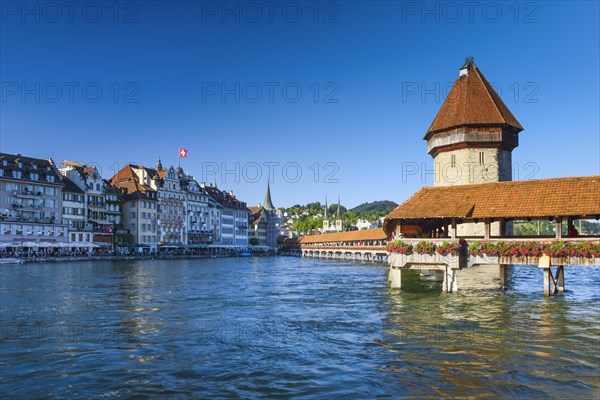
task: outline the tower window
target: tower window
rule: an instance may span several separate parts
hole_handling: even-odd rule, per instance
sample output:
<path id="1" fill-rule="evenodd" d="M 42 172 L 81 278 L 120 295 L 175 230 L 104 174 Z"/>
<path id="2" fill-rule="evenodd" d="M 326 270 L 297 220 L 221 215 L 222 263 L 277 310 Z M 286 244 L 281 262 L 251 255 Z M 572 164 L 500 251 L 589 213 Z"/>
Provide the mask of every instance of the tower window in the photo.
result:
<path id="1" fill-rule="evenodd" d="M 451 155 L 451 159 L 450 163 L 452 168 L 455 168 L 456 166 L 456 156 L 457 155 L 453 154 Z"/>
<path id="2" fill-rule="evenodd" d="M 480 152 L 479 155 L 479 163 L 482 167 L 485 163 L 484 152 Z"/>

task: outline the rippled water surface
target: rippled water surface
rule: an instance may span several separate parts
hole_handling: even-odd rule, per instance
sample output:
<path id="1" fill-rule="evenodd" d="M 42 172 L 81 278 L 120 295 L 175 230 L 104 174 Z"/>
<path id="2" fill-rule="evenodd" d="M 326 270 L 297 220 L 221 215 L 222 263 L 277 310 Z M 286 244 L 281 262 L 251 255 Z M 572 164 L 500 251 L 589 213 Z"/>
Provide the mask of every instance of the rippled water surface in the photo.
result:
<path id="1" fill-rule="evenodd" d="M 401 291 L 389 289 L 384 265 L 280 257 L 261 258 L 8 265 L 0 265 L 0 337 L 1 397 L 30 398 L 187 398 L 259 398 L 439 398 L 444 396 L 466 398 L 600 398 L 600 268 L 566 267 L 566 293 L 552 298 L 543 297 L 541 272 L 535 267 L 512 266 L 510 290 L 503 293 L 494 290 L 466 291 L 450 294 L 416 281 Z"/>

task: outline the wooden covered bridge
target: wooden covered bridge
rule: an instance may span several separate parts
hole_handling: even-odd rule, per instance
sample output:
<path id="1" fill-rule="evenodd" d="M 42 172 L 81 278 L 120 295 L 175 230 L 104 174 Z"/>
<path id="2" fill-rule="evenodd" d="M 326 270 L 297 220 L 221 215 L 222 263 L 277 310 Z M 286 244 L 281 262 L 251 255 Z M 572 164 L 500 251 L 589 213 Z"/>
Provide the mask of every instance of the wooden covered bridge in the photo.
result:
<path id="1" fill-rule="evenodd" d="M 488 266 L 497 272 L 501 288 L 507 285 L 507 266 L 512 265 L 538 265 L 544 272 L 544 291 L 547 295 L 565 291 L 564 266 L 600 266 L 600 236 L 574 233 L 573 221 L 580 219 L 600 220 L 600 176 L 500 182 L 454 186 L 424 187 L 389 214 L 384 221 L 384 228 L 298 237 L 285 240 L 282 247 L 283 253 L 312 257 L 364 261 L 387 261 L 390 267 L 389 278 L 392 288 L 402 288 L 403 276 L 413 270 L 439 277 L 444 291 L 450 292 L 458 290 L 460 277 L 481 266 Z M 518 221 L 532 221 L 537 220 L 552 221 L 555 233 L 551 236 L 514 236 L 513 224 Z"/>
<path id="2" fill-rule="evenodd" d="M 388 255 L 386 248 L 388 236 L 382 228 L 377 229 L 363 230 L 333 233 L 299 237 L 286 240 L 283 245 L 283 251 L 292 254 L 296 254 L 305 257 L 310 257 L 336 259 L 342 259 L 362 261 L 373 261 L 386 262 Z"/>
<path id="3" fill-rule="evenodd" d="M 388 259 L 392 287 L 398 288 L 402 287 L 402 272 L 411 269 L 440 271 L 443 275 L 444 291 L 452 292 L 459 286 L 458 271 L 484 265 L 498 265 L 501 285 L 507 285 L 507 265 L 538 265 L 544 271 L 544 291 L 546 295 L 564 291 L 564 266 L 600 266 L 600 236 L 586 236 L 576 231 L 572 221 L 580 219 L 600 219 L 600 176 L 559 178 L 524 181 L 511 181 L 480 184 L 434 187 L 424 187 L 389 214 L 384 221 L 384 228 L 390 239 L 390 255 Z M 514 221 L 529 221 L 544 220 L 554 222 L 554 236 L 513 236 Z M 415 226 L 429 239 L 415 238 L 406 233 L 409 227 L 412 232 Z"/>

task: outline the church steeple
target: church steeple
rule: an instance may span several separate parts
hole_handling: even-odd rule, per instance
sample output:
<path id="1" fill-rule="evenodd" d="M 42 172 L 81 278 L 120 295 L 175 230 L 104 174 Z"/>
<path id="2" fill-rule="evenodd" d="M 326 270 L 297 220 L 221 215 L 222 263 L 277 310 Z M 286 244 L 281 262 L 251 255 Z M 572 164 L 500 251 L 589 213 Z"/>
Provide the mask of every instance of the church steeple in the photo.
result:
<path id="1" fill-rule="evenodd" d="M 326 195 L 325 204 L 325 209 L 323 221 L 323 232 L 326 232 L 330 230 L 330 225 L 328 215 L 328 206 L 327 197 Z"/>
<path id="2" fill-rule="evenodd" d="M 335 224 L 337 233 L 338 232 L 342 232 L 343 230 L 343 220 L 341 212 L 340 198 L 338 195 L 338 199 L 337 212 Z"/>
<path id="3" fill-rule="evenodd" d="M 276 208 L 273 205 L 271 198 L 270 187 L 269 182 L 267 182 L 267 192 L 266 190 L 265 198 L 263 204 L 264 209 L 268 210 L 272 210 Z"/>
<path id="4" fill-rule="evenodd" d="M 162 170 L 163 168 L 161 161 L 160 156 L 159 157 L 156 164 L 156 168 L 157 172 Z"/>

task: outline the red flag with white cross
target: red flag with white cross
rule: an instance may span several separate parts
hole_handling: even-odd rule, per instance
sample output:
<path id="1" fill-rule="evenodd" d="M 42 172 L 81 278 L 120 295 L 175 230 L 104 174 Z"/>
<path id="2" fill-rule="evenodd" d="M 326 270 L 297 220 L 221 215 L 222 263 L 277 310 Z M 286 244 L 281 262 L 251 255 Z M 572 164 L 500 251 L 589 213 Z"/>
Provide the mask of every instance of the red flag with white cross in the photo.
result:
<path id="1" fill-rule="evenodd" d="M 185 158 L 187 157 L 187 153 L 188 153 L 187 149 L 181 148 L 179 148 L 179 158 Z"/>

